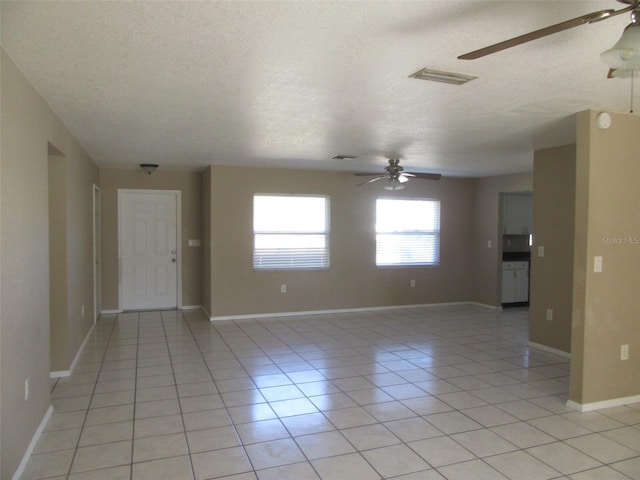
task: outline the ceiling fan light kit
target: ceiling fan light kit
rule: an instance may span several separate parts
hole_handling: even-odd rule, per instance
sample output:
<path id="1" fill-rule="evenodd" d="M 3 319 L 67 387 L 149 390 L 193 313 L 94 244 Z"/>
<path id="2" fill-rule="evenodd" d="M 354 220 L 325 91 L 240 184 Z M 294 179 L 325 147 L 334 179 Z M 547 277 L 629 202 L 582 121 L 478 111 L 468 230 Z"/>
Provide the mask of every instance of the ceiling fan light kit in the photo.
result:
<path id="1" fill-rule="evenodd" d="M 601 53 L 601 60 L 615 70 L 636 70 L 640 69 L 640 24 L 633 23 L 626 27 L 621 37 L 613 47 Z"/>
<path id="2" fill-rule="evenodd" d="M 438 180 L 441 178 L 441 174 L 431 173 L 405 172 L 403 167 L 399 164 L 400 160 L 397 158 L 388 158 L 389 165 L 385 166 L 383 174 L 377 173 L 353 173 L 357 176 L 375 176 L 377 177 L 357 185 L 359 186 L 369 184 L 381 180 L 386 179 L 387 183 L 383 188 L 387 190 L 400 190 L 405 188 L 403 184 L 409 181 L 410 178 L 417 178 L 433 180 Z"/>

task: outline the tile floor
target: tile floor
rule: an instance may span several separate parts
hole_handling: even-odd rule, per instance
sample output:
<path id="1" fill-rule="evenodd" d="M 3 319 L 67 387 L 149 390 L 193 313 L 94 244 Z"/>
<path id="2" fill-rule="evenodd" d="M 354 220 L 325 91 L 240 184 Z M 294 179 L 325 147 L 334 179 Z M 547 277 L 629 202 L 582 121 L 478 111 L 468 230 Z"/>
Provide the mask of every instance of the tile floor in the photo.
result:
<path id="1" fill-rule="evenodd" d="M 527 310 L 496 312 L 471 305 L 211 323 L 199 312 L 150 312 L 101 317 L 73 375 L 51 383 L 54 412 L 26 468 L 23 479 L 118 479 L 333 480 L 342 479 L 451 480 L 544 479 L 605 480 L 640 479 L 640 404 L 581 414 L 566 408 L 569 365 L 565 358 L 527 347 Z"/>

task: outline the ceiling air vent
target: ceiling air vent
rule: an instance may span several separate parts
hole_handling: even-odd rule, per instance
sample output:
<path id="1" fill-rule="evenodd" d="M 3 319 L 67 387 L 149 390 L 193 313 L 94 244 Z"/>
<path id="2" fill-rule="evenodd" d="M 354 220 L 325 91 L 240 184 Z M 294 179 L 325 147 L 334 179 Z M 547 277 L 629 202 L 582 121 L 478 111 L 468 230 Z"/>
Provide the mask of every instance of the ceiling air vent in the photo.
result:
<path id="1" fill-rule="evenodd" d="M 457 85 L 461 85 L 477 78 L 479 78 L 475 76 L 450 72 L 440 71 L 427 68 L 423 68 L 409 76 L 410 78 L 414 78 L 422 80 L 432 81 Z"/>

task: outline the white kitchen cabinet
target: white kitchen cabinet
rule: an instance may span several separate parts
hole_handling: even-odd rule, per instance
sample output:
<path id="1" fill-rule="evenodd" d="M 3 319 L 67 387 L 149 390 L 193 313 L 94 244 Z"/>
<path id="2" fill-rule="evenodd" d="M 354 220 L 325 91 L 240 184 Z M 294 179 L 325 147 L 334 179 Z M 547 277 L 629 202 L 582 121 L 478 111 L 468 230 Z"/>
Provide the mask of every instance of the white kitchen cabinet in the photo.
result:
<path id="1" fill-rule="evenodd" d="M 529 263 L 526 261 L 508 261 L 503 263 L 502 270 L 502 303 L 520 303 L 529 301 Z"/>
<path id="2" fill-rule="evenodd" d="M 526 235 L 531 233 L 532 217 L 532 196 L 529 194 L 503 194 L 503 218 L 504 234 L 509 235 Z"/>

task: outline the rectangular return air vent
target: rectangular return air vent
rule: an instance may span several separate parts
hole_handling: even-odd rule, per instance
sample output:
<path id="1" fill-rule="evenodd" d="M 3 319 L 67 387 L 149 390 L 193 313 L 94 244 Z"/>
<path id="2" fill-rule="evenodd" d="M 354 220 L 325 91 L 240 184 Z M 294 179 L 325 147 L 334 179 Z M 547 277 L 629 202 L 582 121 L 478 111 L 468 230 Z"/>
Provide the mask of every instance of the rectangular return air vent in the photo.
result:
<path id="1" fill-rule="evenodd" d="M 410 78 L 414 78 L 422 80 L 432 81 L 457 85 L 461 85 L 477 78 L 476 76 L 436 70 L 430 69 L 425 67 L 409 76 Z"/>

